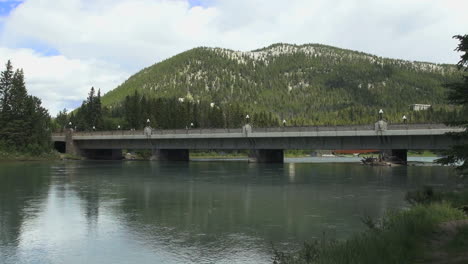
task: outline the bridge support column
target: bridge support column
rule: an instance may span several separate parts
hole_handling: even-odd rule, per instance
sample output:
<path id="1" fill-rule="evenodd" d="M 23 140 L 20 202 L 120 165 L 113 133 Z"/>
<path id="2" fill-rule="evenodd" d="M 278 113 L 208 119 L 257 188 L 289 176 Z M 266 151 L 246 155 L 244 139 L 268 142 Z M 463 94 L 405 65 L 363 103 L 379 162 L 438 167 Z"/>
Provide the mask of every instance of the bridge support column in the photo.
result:
<path id="1" fill-rule="evenodd" d="M 252 150 L 250 155 L 249 156 L 249 161 L 261 163 L 283 163 L 284 161 L 284 153 L 282 149 L 271 149 L 273 150 L 267 149 L 262 149 L 260 150 Z"/>
<path id="2" fill-rule="evenodd" d="M 68 129 L 70 130 L 66 131 L 65 138 L 65 153 L 68 154 L 76 156 L 81 156 L 81 152 L 79 148 L 78 148 L 73 140 L 73 131 L 72 129 Z"/>
<path id="3" fill-rule="evenodd" d="M 158 150 L 153 150 L 153 154 L 152 158 L 153 160 L 168 161 L 189 161 L 189 150 L 187 149 L 160 149 Z"/>

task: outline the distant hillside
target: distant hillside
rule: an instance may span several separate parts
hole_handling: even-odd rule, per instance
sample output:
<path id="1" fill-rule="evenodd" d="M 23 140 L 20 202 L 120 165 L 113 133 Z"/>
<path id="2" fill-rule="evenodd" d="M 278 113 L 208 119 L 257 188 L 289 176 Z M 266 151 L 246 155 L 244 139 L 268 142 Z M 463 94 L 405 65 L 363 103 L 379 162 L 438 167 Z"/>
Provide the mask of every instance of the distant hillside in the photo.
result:
<path id="1" fill-rule="evenodd" d="M 420 103 L 440 106 L 445 104 L 445 90 L 442 85 L 448 81 L 454 80 L 458 74 L 455 65 L 445 65 L 422 62 L 414 62 L 384 58 L 364 53 L 316 44 L 299 45 L 275 44 L 268 47 L 248 52 L 243 52 L 217 48 L 195 48 L 144 69 L 132 76 L 120 86 L 104 95 L 102 101 L 105 106 L 121 104 L 127 95 L 131 95 L 136 91 L 149 97 L 180 98 L 213 102 L 217 105 L 237 103 L 252 111 L 268 111 L 281 118 L 300 117 L 310 119 L 322 113 L 334 113 L 339 116 L 341 110 L 347 113 L 376 111 L 375 109 L 384 108 L 387 112 L 402 113 L 408 110 L 409 104 Z"/>

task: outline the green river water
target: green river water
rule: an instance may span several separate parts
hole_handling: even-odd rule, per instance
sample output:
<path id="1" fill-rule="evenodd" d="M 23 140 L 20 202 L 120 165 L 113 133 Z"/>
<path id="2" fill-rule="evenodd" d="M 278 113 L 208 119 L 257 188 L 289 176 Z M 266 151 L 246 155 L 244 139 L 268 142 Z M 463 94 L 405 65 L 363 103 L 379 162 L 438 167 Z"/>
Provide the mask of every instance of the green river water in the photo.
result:
<path id="1" fill-rule="evenodd" d="M 142 161 L 108 162 L 89 161 L 0 163 L 0 263 L 179 263 L 271 263 L 271 244 L 285 250 L 299 247 L 303 242 L 322 237 L 343 239 L 366 228 L 361 221 L 363 216 L 380 217 L 388 210 L 405 207 L 404 195 L 407 191 L 426 185 L 444 188 L 453 184 L 454 168 L 435 166 L 365 167 L 351 159 L 336 159 L 334 164 L 322 159 L 287 159 L 284 164 L 256 164 L 243 161 L 194 161 L 187 163 L 165 163 Z"/>

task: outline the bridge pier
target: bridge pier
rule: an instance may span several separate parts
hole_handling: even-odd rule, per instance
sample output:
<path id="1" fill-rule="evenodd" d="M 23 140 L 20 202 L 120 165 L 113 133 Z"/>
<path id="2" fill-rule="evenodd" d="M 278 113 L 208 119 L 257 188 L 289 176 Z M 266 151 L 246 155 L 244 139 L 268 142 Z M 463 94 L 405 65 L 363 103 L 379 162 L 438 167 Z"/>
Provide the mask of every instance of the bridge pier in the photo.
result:
<path id="1" fill-rule="evenodd" d="M 81 152 L 80 150 L 76 145 L 76 144 L 73 140 L 73 131 L 74 130 L 70 129 L 66 131 L 65 138 L 65 153 L 71 155 L 77 156 L 81 156 Z"/>
<path id="2" fill-rule="evenodd" d="M 260 149 L 258 150 L 252 150 L 249 156 L 249 161 L 261 163 L 283 163 L 284 161 L 284 153 L 282 149 Z"/>
<path id="3" fill-rule="evenodd" d="M 155 149 L 154 151 L 153 149 L 153 154 L 151 159 L 155 160 L 164 161 L 189 161 L 189 150 L 187 149 Z"/>

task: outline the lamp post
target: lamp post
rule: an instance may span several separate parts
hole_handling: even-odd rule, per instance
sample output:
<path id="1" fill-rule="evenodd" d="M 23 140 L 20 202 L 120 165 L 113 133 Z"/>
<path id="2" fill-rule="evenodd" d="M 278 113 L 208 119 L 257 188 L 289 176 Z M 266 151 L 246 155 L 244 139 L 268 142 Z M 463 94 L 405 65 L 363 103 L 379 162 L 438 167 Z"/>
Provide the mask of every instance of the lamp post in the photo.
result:
<path id="1" fill-rule="evenodd" d="M 121 128 L 121 126 L 119 124 L 117 127 L 117 130 L 120 130 Z"/>
<path id="2" fill-rule="evenodd" d="M 194 126 L 193 122 L 190 123 L 190 128 L 193 128 Z"/>
<path id="3" fill-rule="evenodd" d="M 407 122 L 407 118 L 404 114 L 402 118 L 403 119 L 403 123 L 406 124 Z"/>
<path id="4" fill-rule="evenodd" d="M 379 120 L 382 120 L 383 118 L 383 111 L 381 108 L 378 113 L 379 113 Z"/>
<path id="5" fill-rule="evenodd" d="M 282 122 L 284 128 L 286 126 L 286 122 L 285 118 Z"/>
<path id="6" fill-rule="evenodd" d="M 249 124 L 249 120 L 250 118 L 248 114 L 247 114 L 245 118 L 246 118 L 246 124 Z"/>
<path id="7" fill-rule="evenodd" d="M 94 132 L 96 129 L 96 127 L 94 126 L 92 128 Z"/>

